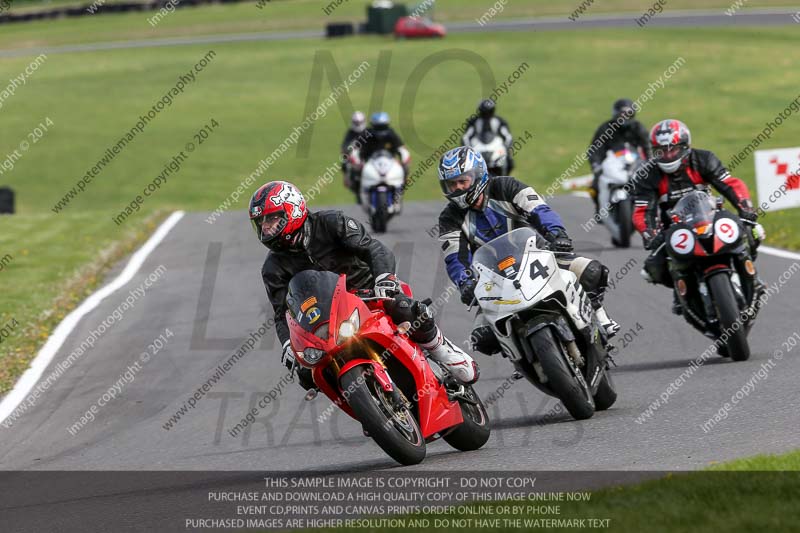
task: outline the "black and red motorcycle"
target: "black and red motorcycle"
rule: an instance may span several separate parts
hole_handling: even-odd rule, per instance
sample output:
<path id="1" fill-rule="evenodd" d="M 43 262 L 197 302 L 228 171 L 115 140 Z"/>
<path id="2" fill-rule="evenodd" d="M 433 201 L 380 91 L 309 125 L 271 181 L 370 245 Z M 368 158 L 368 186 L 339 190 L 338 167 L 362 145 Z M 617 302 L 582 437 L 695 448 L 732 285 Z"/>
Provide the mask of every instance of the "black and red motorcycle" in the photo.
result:
<path id="1" fill-rule="evenodd" d="M 681 198 L 669 213 L 673 223 L 665 232 L 665 243 L 675 288 L 683 308 L 683 315 L 690 324 L 708 337 L 722 342 L 718 343 L 720 356 L 729 356 L 737 362 L 749 359 L 750 351 L 747 336 L 754 323 L 759 307 L 760 284 L 757 279 L 754 265 L 748 252 L 749 240 L 746 232 L 750 231 L 749 222 L 722 208 L 723 199 L 713 197 L 703 190 L 696 190 Z"/>
<path id="2" fill-rule="evenodd" d="M 307 270 L 296 274 L 289 283 L 287 320 L 290 330 L 291 344 L 301 365 L 311 369 L 315 385 L 338 406 L 361 424 L 365 432 L 389 455 L 401 464 L 408 465 L 420 463 L 426 455 L 426 444 L 440 438 L 460 451 L 476 450 L 486 443 L 490 435 L 488 414 L 473 387 L 455 384 L 446 370 L 431 359 L 427 359 L 423 350 L 407 336 L 410 323 L 394 324 L 384 309 L 385 298 L 376 297 L 369 291 L 347 292 L 345 276 L 329 272 Z M 401 287 L 407 296 L 412 296 L 410 288 L 404 282 Z"/>

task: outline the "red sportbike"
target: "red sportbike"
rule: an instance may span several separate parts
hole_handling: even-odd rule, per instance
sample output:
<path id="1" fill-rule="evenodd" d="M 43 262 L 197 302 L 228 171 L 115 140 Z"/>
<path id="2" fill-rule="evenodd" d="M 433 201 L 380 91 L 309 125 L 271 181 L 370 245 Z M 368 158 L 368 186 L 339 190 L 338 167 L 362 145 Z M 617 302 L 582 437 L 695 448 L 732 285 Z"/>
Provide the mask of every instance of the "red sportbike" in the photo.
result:
<path id="1" fill-rule="evenodd" d="M 370 291 L 357 295 L 346 290 L 346 276 L 328 272 L 306 270 L 295 275 L 289 285 L 287 298 L 288 310 L 286 314 L 293 348 L 301 365 L 311 369 L 315 385 L 338 406 L 362 424 L 364 430 L 392 458 L 404 465 L 419 464 L 426 455 L 426 444 L 441 437 L 456 449 L 464 451 L 479 449 L 488 440 L 490 433 L 488 415 L 473 387 L 456 384 L 445 370 L 432 360 L 427 360 L 423 351 L 407 336 L 408 322 L 396 326 L 384 310 L 385 299 L 374 297 Z M 410 287 L 403 283 L 403 292 L 411 297 Z"/>

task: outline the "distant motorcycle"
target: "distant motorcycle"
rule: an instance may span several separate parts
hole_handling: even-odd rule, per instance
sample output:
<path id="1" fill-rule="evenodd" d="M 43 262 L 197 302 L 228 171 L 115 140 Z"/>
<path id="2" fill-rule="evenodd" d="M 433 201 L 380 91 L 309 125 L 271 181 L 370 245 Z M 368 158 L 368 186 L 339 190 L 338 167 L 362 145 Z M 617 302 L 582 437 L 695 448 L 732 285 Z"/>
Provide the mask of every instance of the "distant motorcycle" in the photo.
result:
<path id="1" fill-rule="evenodd" d="M 365 163 L 361 172 L 360 189 L 361 204 L 369 216 L 370 224 L 375 233 L 386 233 L 388 223 L 391 218 L 402 211 L 402 193 L 404 182 L 404 170 L 402 164 L 387 150 L 381 150 L 374 153 Z"/>
<path id="2" fill-rule="evenodd" d="M 596 410 L 605 410 L 613 405 L 617 396 L 608 368 L 607 335 L 597 322 L 591 302 L 573 272 L 559 268 L 555 254 L 547 249 L 543 238 L 530 228 L 518 228 L 481 246 L 474 255 L 472 266 L 479 276 L 475 294 L 478 304 L 499 340 L 503 355 L 511 360 L 517 370 L 544 393 L 560 399 L 570 414 L 577 419 L 589 419 Z"/>
<path id="3" fill-rule="evenodd" d="M 631 149 L 627 144 L 625 148 L 615 152 L 609 150 L 605 159 L 602 164 L 602 171 L 598 184 L 598 201 L 600 206 L 605 206 L 609 214 L 604 218 L 603 222 L 610 232 L 613 246 L 624 248 L 629 248 L 634 228 L 632 220 L 633 210 L 633 197 L 626 187 L 643 163 L 641 156 L 637 151 Z"/>
<path id="4" fill-rule="evenodd" d="M 508 171 L 507 149 L 502 138 L 491 131 L 485 131 L 470 140 L 470 144 L 472 148 L 481 154 L 486 162 L 488 171 L 491 176 L 502 176 L 507 175 Z"/>
<path id="5" fill-rule="evenodd" d="M 729 356 L 737 362 L 749 359 L 750 351 L 747 336 L 755 321 L 759 308 L 755 268 L 752 261 L 743 257 L 747 243 L 743 233 L 746 224 L 754 224 L 741 219 L 732 213 L 722 209 L 723 198 L 714 198 L 705 191 L 695 190 L 681 198 L 669 213 L 674 223 L 665 231 L 665 244 L 671 262 L 675 287 L 683 308 L 683 315 L 690 324 L 709 338 L 716 340 L 727 332 L 727 342 L 720 346 L 720 355 Z"/>
<path id="6" fill-rule="evenodd" d="M 361 291 L 357 294 L 346 291 L 346 276 L 328 272 L 307 270 L 296 274 L 290 281 L 287 298 L 288 310 L 286 315 L 292 347 L 300 365 L 311 369 L 315 385 L 339 407 L 361 424 L 365 432 L 390 456 L 401 464 L 408 465 L 420 463 L 426 455 L 426 443 L 442 438 L 453 447 L 461 451 L 476 450 L 488 441 L 490 434 L 488 415 L 476 391 L 470 386 L 463 386 L 454 381 L 446 369 L 424 355 L 423 351 L 407 335 L 410 323 L 394 324 L 384 310 L 385 298 L 377 298 L 372 291 Z M 403 283 L 404 294 L 411 296 L 410 288 Z M 306 399 L 313 399 L 316 391 L 312 391 Z"/>

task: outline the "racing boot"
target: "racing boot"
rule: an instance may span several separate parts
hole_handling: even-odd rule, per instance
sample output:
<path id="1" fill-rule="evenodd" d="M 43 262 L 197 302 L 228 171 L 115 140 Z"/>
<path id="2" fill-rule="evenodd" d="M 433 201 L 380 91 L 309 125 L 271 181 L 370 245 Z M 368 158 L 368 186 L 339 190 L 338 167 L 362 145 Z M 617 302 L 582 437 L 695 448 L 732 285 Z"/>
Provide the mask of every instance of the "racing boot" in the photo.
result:
<path id="1" fill-rule="evenodd" d="M 600 325 L 605 331 L 609 339 L 616 335 L 616 334 L 620 329 L 620 325 L 614 320 L 609 317 L 603 306 L 599 306 L 595 311 L 595 315 Z"/>
<path id="2" fill-rule="evenodd" d="M 435 337 L 429 342 L 419 344 L 421 348 L 427 352 L 428 356 L 447 369 L 456 381 L 464 385 L 468 385 L 476 382 L 479 376 L 479 369 L 477 364 L 470 356 L 444 337 L 440 329 L 437 326 Z"/>

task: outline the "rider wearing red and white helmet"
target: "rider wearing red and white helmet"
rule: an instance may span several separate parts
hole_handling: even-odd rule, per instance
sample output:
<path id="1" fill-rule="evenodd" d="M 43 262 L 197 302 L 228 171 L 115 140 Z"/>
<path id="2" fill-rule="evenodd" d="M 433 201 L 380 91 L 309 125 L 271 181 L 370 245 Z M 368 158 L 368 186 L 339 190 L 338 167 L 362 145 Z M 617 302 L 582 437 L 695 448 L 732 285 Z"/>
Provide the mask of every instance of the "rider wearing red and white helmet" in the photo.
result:
<path id="1" fill-rule="evenodd" d="M 394 297 L 386 306 L 387 312 L 395 323 L 409 322 L 415 326 L 409 332 L 411 338 L 435 360 L 443 365 L 457 381 L 465 384 L 475 382 L 479 374 L 477 365 L 472 358 L 443 337 L 426 305 L 405 296 L 395 275 L 396 264 L 394 255 L 384 244 L 369 235 L 363 224 L 337 210 L 309 212 L 304 197 L 293 184 L 283 181 L 274 181 L 261 186 L 252 196 L 249 208 L 249 217 L 260 242 L 270 250 L 262 267 L 262 278 L 274 311 L 276 333 L 283 346 L 282 362 L 289 368 L 295 368 L 295 358 L 289 342 L 290 335 L 285 316 L 288 285 L 294 275 L 305 270 L 318 270 L 346 274 L 347 289 L 374 289 L 377 296 Z M 305 388 L 314 387 L 309 371 L 301 368 L 298 372 L 300 384 Z"/>
<path id="2" fill-rule="evenodd" d="M 655 123 L 650 132 L 650 139 L 653 157 L 646 165 L 650 168 L 635 184 L 635 206 L 633 221 L 635 227 L 642 235 L 646 249 L 656 251 L 646 259 L 644 270 L 650 281 L 672 287 L 673 283 L 667 267 L 666 252 L 660 245 L 664 242 L 664 230 L 672 224 L 668 212 L 682 197 L 695 189 L 713 187 L 735 207 L 740 218 L 752 222 L 758 220 L 746 183 L 732 176 L 713 152 L 691 147 L 691 132 L 683 122 L 671 118 Z M 756 229 L 760 234 L 758 239 L 753 237 L 753 232 L 748 231 L 751 253 L 755 258 L 755 248 L 764 234 L 759 224 Z M 673 311 L 680 315 L 680 306 L 674 305 Z"/>

